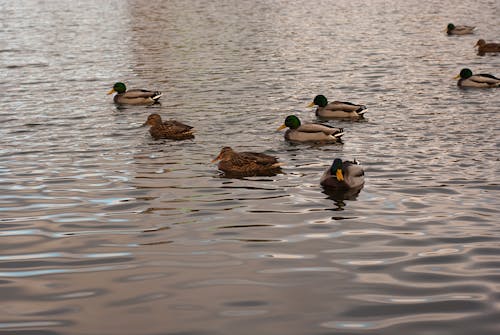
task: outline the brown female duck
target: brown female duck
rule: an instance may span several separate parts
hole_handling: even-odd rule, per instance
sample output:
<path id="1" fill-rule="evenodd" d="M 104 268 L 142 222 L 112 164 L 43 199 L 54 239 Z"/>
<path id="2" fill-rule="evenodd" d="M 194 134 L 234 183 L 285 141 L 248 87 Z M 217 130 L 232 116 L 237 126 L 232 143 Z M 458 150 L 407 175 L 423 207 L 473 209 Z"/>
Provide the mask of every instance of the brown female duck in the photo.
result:
<path id="1" fill-rule="evenodd" d="M 475 46 L 473 46 L 478 48 L 477 53 L 482 56 L 486 53 L 496 53 L 500 52 L 500 43 L 488 43 L 483 39 L 479 39 Z"/>
<path id="2" fill-rule="evenodd" d="M 175 120 L 168 120 L 163 122 L 159 114 L 154 113 L 149 115 L 144 125 L 151 125 L 149 131 L 151 135 L 154 139 L 159 139 L 163 138 L 177 140 L 191 139 L 194 138 L 193 127 L 187 125 L 182 123 Z"/>
<path id="3" fill-rule="evenodd" d="M 222 171 L 227 175 L 248 176 L 270 176 L 281 172 L 281 164 L 276 157 L 261 153 L 249 152 L 236 152 L 230 147 L 227 146 L 222 148 L 218 156 L 212 160 L 213 163 L 219 160 L 218 169 Z"/>

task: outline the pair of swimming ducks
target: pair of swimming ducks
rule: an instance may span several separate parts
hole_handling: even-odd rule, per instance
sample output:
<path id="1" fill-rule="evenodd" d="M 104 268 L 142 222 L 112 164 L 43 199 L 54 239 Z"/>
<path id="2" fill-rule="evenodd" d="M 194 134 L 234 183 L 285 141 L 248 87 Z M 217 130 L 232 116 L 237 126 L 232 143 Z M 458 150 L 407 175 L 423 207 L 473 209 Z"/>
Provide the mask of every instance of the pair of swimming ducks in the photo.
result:
<path id="1" fill-rule="evenodd" d="M 476 27 L 472 26 L 462 25 L 455 25 L 452 23 L 448 23 L 446 30 L 447 35 L 464 35 L 473 34 Z M 474 47 L 478 47 L 478 54 L 483 55 L 488 52 L 495 53 L 500 51 L 500 43 L 486 43 L 485 39 L 480 39 Z"/>

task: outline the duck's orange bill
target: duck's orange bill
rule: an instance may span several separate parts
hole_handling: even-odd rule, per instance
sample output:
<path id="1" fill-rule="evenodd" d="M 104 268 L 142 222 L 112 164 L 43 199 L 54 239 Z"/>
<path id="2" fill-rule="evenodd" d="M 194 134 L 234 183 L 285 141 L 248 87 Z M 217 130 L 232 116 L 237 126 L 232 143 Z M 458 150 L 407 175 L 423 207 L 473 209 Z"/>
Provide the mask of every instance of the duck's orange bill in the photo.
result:
<path id="1" fill-rule="evenodd" d="M 339 181 L 343 181 L 344 179 L 343 174 L 341 169 L 337 169 L 336 174 L 337 180 Z"/>
<path id="2" fill-rule="evenodd" d="M 116 92 L 113 87 L 107 94 L 108 95 L 109 95 Z"/>

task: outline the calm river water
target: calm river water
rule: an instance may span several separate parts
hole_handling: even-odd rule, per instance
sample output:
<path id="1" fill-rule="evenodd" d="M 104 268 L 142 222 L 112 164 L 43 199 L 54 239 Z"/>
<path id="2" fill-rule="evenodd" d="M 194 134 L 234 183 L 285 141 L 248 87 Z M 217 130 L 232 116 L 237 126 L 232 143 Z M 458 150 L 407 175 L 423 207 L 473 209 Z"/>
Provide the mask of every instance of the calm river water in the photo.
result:
<path id="1" fill-rule="evenodd" d="M 500 43 L 500 3 L 496 0 L 435 1 L 267 0 L 80 1 L 0 0 L 0 334 L 184 334 L 331 334 L 500 334 L 500 295 L 499 90 L 460 90 L 453 78 L 462 67 L 500 76 L 500 55 L 476 56 L 473 46 L 479 38 Z M 328 121 L 345 129 L 344 144 L 322 146 L 290 145 L 276 129 L 288 114 L 298 114 L 302 120 L 315 121 L 314 112 L 305 106 L 320 92 L 330 98 L 368 105 L 365 122 Z M 273 177 L 222 178 L 211 161 L 225 145 L 277 155 L 284 164 L 284 173 Z M 344 200 L 325 194 L 318 184 L 322 173 L 335 157 L 359 160 L 366 169 L 366 185 L 356 198 Z M 180 142 L 153 139 L 142 125 L 151 111 L 196 127 L 196 139 Z M 163 90 L 162 105 L 118 109 L 106 93 L 117 80 L 131 87 Z M 442 31 L 448 23 L 477 25 L 475 35 L 449 37 Z"/>

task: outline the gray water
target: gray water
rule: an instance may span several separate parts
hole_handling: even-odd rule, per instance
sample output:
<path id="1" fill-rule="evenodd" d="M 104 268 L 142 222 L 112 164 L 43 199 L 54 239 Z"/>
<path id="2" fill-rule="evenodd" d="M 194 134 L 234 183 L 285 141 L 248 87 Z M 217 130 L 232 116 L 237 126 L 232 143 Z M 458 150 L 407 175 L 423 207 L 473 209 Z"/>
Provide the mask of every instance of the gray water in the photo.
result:
<path id="1" fill-rule="evenodd" d="M 0 334 L 434 334 L 500 334 L 499 118 L 500 90 L 459 90 L 453 78 L 463 67 L 500 76 L 500 55 L 476 56 L 473 46 L 479 38 L 500 42 L 500 3 L 495 0 L 438 1 L 209 1 L 0 1 Z M 290 145 L 276 129 L 288 114 L 297 114 L 303 121 L 315 121 L 313 110 L 305 107 L 320 92 L 330 98 L 366 104 L 369 109 L 364 122 L 328 121 L 345 129 L 344 143 L 324 146 Z M 283 173 L 272 177 L 222 178 L 212 160 L 224 145 L 276 155 L 284 164 Z M 329 196 L 319 187 L 319 178 L 335 157 L 359 160 L 366 170 L 366 184 L 358 196 L 347 199 Z M 187 141 L 153 140 L 142 124 L 153 111 L 196 127 L 196 139 Z M 130 87 L 163 90 L 162 105 L 118 109 L 106 93 L 116 81 L 123 81 Z M 448 23 L 477 25 L 475 35 L 449 37 L 442 31 Z"/>

